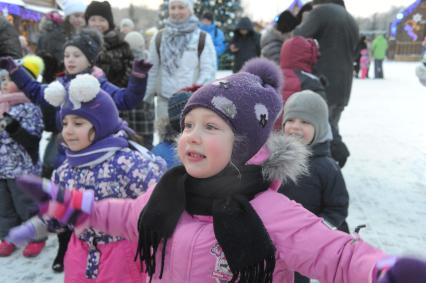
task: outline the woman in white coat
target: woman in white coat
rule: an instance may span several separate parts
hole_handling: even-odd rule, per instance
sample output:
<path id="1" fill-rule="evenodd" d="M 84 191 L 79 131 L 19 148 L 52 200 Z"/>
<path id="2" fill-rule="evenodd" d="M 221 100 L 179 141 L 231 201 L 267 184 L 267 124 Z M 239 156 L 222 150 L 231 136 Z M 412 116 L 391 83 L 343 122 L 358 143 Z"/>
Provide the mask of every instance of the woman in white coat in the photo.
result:
<path id="1" fill-rule="evenodd" d="M 168 10 L 169 16 L 165 23 L 165 28 L 152 38 L 149 51 L 149 56 L 148 61 L 153 64 L 148 77 L 148 83 L 145 98 L 145 102 L 152 104 L 154 103 L 154 96 L 157 95 L 156 114 L 156 120 L 168 117 L 167 110 L 168 101 L 172 94 L 181 89 L 196 84 L 204 84 L 214 79 L 217 66 L 215 49 L 210 36 L 206 34 L 205 39 L 200 39 L 201 30 L 198 28 L 199 21 L 193 14 L 193 4 L 192 0 L 170 0 Z M 161 36 L 161 40 L 156 38 Z"/>

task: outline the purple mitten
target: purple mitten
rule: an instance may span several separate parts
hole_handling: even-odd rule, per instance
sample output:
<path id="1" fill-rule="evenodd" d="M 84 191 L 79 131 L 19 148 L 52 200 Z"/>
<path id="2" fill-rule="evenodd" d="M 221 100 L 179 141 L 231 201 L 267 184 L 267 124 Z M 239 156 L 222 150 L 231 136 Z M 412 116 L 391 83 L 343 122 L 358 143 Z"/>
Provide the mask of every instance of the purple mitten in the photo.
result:
<path id="1" fill-rule="evenodd" d="M 152 64 L 147 62 L 146 61 L 142 59 L 143 60 L 134 60 L 132 67 L 132 75 L 139 78 L 145 78 L 147 75 L 152 66 Z"/>
<path id="2" fill-rule="evenodd" d="M 16 245 L 21 246 L 32 240 L 35 240 L 45 238 L 47 235 L 47 226 L 43 220 L 37 216 L 28 220 L 22 224 L 18 226 L 11 229 L 8 234 L 6 238 L 7 241 Z"/>
<path id="3" fill-rule="evenodd" d="M 0 69 L 4 69 L 9 72 L 9 75 L 18 69 L 18 65 L 15 62 L 12 57 L 8 56 L 9 57 L 0 57 Z"/>
<path id="4" fill-rule="evenodd" d="M 426 262 L 418 259 L 404 257 L 397 259 L 393 265 L 378 279 L 377 283 L 426 283 Z"/>

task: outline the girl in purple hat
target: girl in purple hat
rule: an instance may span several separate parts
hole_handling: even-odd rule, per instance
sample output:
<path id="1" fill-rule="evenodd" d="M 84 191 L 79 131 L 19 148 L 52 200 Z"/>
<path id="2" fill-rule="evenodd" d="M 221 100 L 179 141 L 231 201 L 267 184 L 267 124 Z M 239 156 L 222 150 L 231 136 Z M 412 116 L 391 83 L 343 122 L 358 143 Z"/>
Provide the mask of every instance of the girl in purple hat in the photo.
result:
<path id="1" fill-rule="evenodd" d="M 58 82 L 51 83 L 45 92 L 45 99 L 55 107 L 61 107 L 59 114 L 62 124 L 62 137 L 66 153 L 66 158 L 63 164 L 53 172 L 52 181 L 58 188 L 66 188 L 77 187 L 91 196 L 92 201 L 96 201 L 109 198 L 135 198 L 144 193 L 150 184 L 157 182 L 166 169 L 166 163 L 133 141 L 133 133 L 119 117 L 118 111 L 111 97 L 100 89 L 100 85 L 97 79 L 89 74 L 78 76 L 70 82 L 68 91 Z M 141 282 L 146 276 L 140 272 L 141 265 L 133 259 L 136 245 L 122 237 L 109 235 L 91 226 L 81 230 L 79 234 L 73 234 L 69 243 L 64 263 L 65 270 L 65 282 L 124 282 L 128 283 Z M 47 219 L 46 224 L 33 219 L 17 229 L 19 231 L 25 230 L 29 223 L 35 227 L 34 232 L 25 234 L 25 239 L 32 238 L 42 231 L 49 227 L 54 230 L 52 221 Z M 10 235 L 11 242 L 20 244 L 24 239 L 15 237 L 13 230 Z M 69 193 L 64 191 L 63 196 Z"/>
<path id="2" fill-rule="evenodd" d="M 94 202 L 92 195 L 81 193 L 77 190 L 66 190 L 70 194 L 59 193 L 49 185 L 31 177 L 22 178 L 19 183 L 42 203 L 49 206 L 50 215 L 63 222 L 72 221 L 76 219 L 68 215 L 77 215 L 77 228 L 88 227 L 123 237 L 138 243 L 137 257 L 144 265 L 151 282 L 282 282 L 293 283 L 293 272 L 297 271 L 321 282 L 342 283 L 378 282 L 383 283 L 426 282 L 426 263 L 412 259 L 390 257 L 381 251 L 350 235 L 330 229 L 321 219 L 277 192 L 283 180 L 294 179 L 306 171 L 307 150 L 301 143 L 290 137 L 271 135 L 274 123 L 281 110 L 282 102 L 279 93 L 281 73 L 276 65 L 264 59 L 255 59 L 244 66 L 241 72 L 203 86 L 190 97 L 182 113 L 181 124 L 183 131 L 178 141 L 177 149 L 182 165 L 169 170 L 160 180 L 156 186 L 135 200 L 107 200 Z"/>

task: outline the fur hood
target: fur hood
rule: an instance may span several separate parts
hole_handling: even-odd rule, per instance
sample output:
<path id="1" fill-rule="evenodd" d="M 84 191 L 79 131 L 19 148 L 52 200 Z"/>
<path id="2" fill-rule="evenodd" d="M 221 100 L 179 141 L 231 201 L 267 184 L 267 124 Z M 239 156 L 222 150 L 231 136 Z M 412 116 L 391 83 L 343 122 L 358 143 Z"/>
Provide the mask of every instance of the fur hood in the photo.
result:
<path id="1" fill-rule="evenodd" d="M 156 122 L 156 128 L 161 141 L 162 140 L 163 140 L 171 142 L 175 142 L 179 134 L 179 133 L 174 130 L 171 126 L 168 119 L 166 118 L 162 119 L 161 119 Z"/>
<path id="2" fill-rule="evenodd" d="M 268 139 L 266 144 L 251 160 L 257 157 L 263 168 L 263 174 L 266 179 L 272 181 L 281 181 L 284 183 L 289 180 L 296 182 L 299 176 L 308 174 L 308 159 L 311 154 L 307 146 L 301 143 L 297 138 L 273 133 Z"/>

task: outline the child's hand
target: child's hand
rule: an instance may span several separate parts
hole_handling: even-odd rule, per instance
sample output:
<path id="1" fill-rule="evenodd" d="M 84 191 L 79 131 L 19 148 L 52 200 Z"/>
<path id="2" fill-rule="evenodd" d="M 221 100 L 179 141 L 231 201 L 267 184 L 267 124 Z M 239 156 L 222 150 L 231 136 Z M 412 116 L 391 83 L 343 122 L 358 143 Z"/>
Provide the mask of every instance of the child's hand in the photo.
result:
<path id="1" fill-rule="evenodd" d="M 134 60 L 132 67 L 132 75 L 139 78 L 145 78 L 152 66 L 152 64 L 142 59 L 143 60 Z"/>
<path id="2" fill-rule="evenodd" d="M 16 181 L 19 188 L 29 194 L 39 203 L 40 213 L 45 214 L 57 220 L 63 224 L 69 224 L 78 225 L 84 222 L 84 221 L 91 212 L 94 200 L 94 191 L 88 190 L 66 189 L 58 186 L 46 179 L 30 175 L 17 177 Z"/>
<path id="3" fill-rule="evenodd" d="M 37 234 L 43 234 L 43 235 L 47 233 L 47 227 L 43 220 L 37 216 L 32 218 L 31 218 L 22 224 L 18 226 L 11 229 L 5 239 L 9 242 L 14 244 L 18 246 L 22 246 L 28 242 L 32 240 L 37 239 Z"/>
<path id="4" fill-rule="evenodd" d="M 377 283 L 408 283 L 406 282 L 415 283 L 422 283 L 426 282 L 426 262 L 418 259 L 410 258 L 398 258 L 395 262 L 383 275 L 379 277 Z"/>
<path id="5" fill-rule="evenodd" d="M 101 77 L 105 76 L 105 75 L 104 71 L 100 68 L 96 66 L 95 65 L 92 69 L 92 73 L 91 74 L 95 77 L 99 79 Z"/>
<path id="6" fill-rule="evenodd" d="M 15 62 L 12 57 L 8 56 L 9 57 L 0 57 L 0 69 L 3 69 L 7 70 L 9 74 L 10 74 L 17 70 L 18 69 L 18 65 Z"/>

